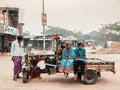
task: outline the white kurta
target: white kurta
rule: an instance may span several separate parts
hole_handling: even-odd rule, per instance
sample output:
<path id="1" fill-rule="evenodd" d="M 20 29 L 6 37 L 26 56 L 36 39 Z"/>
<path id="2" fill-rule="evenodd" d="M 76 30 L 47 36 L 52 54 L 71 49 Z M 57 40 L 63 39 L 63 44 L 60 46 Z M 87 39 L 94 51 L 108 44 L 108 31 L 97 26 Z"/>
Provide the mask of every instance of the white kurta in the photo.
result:
<path id="1" fill-rule="evenodd" d="M 12 42 L 11 49 L 11 55 L 14 56 L 23 56 L 24 55 L 24 51 L 22 47 L 20 46 L 19 45 L 18 41 L 16 40 Z"/>

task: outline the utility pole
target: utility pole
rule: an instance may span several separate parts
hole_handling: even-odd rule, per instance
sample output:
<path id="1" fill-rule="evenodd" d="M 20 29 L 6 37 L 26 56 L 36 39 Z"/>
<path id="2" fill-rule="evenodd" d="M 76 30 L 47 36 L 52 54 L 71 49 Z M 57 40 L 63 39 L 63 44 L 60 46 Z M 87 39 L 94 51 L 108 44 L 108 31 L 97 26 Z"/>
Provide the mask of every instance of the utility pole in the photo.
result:
<path id="1" fill-rule="evenodd" d="M 42 15 L 42 19 L 43 31 L 43 49 L 45 52 L 45 27 L 47 24 L 46 19 L 46 15 L 44 9 L 44 0 L 43 0 L 43 4 L 42 7 L 43 5 L 42 10 L 43 8 Z"/>

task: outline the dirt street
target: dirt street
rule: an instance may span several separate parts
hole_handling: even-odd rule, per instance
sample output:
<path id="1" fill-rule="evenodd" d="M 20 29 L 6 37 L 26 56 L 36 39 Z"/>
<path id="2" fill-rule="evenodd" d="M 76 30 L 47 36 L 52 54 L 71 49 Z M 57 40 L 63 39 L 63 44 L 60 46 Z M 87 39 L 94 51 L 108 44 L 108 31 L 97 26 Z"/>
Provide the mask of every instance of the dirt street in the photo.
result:
<path id="1" fill-rule="evenodd" d="M 102 72 L 102 75 L 100 79 L 98 79 L 96 83 L 91 85 L 86 85 L 82 83 L 78 80 L 79 81 L 74 81 L 73 77 L 75 76 L 72 74 L 71 73 L 68 80 L 66 80 L 63 74 L 58 74 L 52 75 L 50 76 L 46 74 L 42 74 L 43 79 L 39 80 L 38 78 L 30 80 L 29 83 L 25 84 L 22 83 L 22 79 L 15 81 L 11 80 L 13 79 L 12 75 L 13 63 L 10 59 L 10 56 L 0 56 L 0 90 L 120 90 L 120 55 L 116 54 L 106 55 L 108 54 L 104 55 L 88 54 L 88 57 L 94 57 L 103 59 L 108 60 L 115 61 L 116 65 L 116 74 L 114 74 L 111 72 Z"/>

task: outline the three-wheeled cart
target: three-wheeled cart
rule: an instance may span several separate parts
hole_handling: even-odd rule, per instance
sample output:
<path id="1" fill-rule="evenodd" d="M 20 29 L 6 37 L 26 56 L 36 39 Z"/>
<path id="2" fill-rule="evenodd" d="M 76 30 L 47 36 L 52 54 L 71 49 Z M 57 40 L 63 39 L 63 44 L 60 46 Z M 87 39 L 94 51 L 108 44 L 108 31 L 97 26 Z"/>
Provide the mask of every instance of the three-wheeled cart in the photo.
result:
<path id="1" fill-rule="evenodd" d="M 59 67 L 58 67 L 60 63 L 58 59 L 57 61 L 57 57 L 56 53 L 51 54 L 49 53 L 50 54 L 45 54 L 45 51 L 44 51 L 40 54 L 35 55 L 34 53 L 33 53 L 25 55 L 25 60 L 22 67 L 23 79 L 23 83 L 27 83 L 29 80 L 29 76 L 31 72 L 32 69 L 34 69 L 34 66 L 30 64 L 32 63 L 30 62 L 34 62 L 32 61 L 36 62 L 36 66 L 38 62 L 41 63 L 41 64 L 38 65 L 42 65 L 41 66 L 39 70 L 40 73 L 48 73 L 49 75 L 51 74 L 60 73 L 58 72 Z M 101 71 L 110 71 L 114 73 L 115 73 L 115 62 L 111 61 L 102 60 L 97 58 L 87 58 L 85 69 L 84 78 L 86 84 L 91 84 L 95 83 L 98 78 L 101 77 Z M 54 39 L 53 38 L 52 45 L 52 49 L 54 50 L 58 50 L 56 49 L 57 47 L 56 40 Z M 37 61 L 39 60 L 37 59 L 41 57 L 44 58 L 44 62 L 42 61 L 42 63 L 41 62 L 41 61 Z M 79 67 L 78 75 L 80 78 L 81 74 L 80 69 Z"/>
<path id="2" fill-rule="evenodd" d="M 111 61 L 107 61 L 96 58 L 87 58 L 85 69 L 84 78 L 84 80 L 86 84 L 92 84 L 96 82 L 98 78 L 102 77 L 101 76 L 101 72 L 104 71 L 110 71 L 114 73 L 115 73 L 115 62 Z M 28 58 L 29 56 L 29 61 L 33 61 L 33 60 L 37 62 L 38 59 L 36 58 L 40 57 L 44 57 L 45 58 L 44 65 L 45 63 L 45 68 L 40 69 L 40 73 L 48 73 L 49 75 L 52 74 L 59 73 L 58 70 L 59 68 L 57 66 L 58 61 L 56 60 L 56 56 L 54 55 L 29 55 Z M 29 77 L 30 69 L 31 68 L 28 64 L 28 62 L 25 62 L 25 65 L 23 65 L 23 70 L 22 68 L 23 72 L 22 70 L 23 74 L 23 83 L 24 83 L 28 82 L 29 78 L 27 77 Z M 79 69 L 78 76 L 80 76 L 80 67 Z"/>

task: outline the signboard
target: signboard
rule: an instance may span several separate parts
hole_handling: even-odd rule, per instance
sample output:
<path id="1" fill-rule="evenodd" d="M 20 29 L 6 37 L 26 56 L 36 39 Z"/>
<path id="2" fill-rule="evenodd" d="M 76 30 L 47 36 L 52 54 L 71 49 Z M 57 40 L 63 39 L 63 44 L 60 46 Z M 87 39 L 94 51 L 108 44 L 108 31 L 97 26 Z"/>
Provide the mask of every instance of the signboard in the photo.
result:
<path id="1" fill-rule="evenodd" d="M 43 26 L 47 26 L 47 14 L 43 13 L 42 14 L 42 24 Z"/>
<path id="2" fill-rule="evenodd" d="M 6 28 L 5 33 L 5 34 L 18 35 L 18 30 L 15 28 L 9 26 L 9 27 Z"/>

